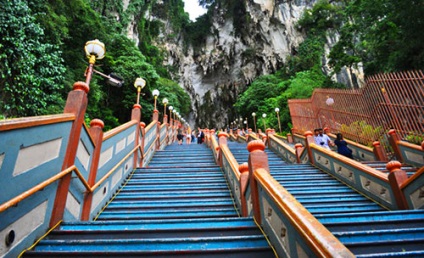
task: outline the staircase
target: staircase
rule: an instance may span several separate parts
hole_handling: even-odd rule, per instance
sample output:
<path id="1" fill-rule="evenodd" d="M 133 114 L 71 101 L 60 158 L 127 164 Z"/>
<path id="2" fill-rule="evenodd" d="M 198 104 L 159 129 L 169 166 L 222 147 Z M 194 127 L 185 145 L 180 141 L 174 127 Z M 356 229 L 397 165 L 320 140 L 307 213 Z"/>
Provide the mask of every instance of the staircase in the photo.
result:
<path id="1" fill-rule="evenodd" d="M 165 151 L 157 151 L 148 167 L 137 169 L 103 212 L 98 216 L 97 221 L 85 222 L 63 223 L 58 230 L 54 230 L 31 251 L 25 253 L 24 257 L 191 257 L 275 257 L 274 253 L 252 217 L 240 219 L 221 169 L 215 164 L 212 152 L 204 144 L 178 145 L 167 146 Z"/>
<path id="2" fill-rule="evenodd" d="M 281 160 L 276 160 L 277 155 L 268 150 L 264 150 L 268 153 L 271 175 L 283 186 L 312 214 L 325 226 L 353 253 L 358 257 L 424 257 L 424 210 L 388 211 L 326 173 L 308 164 L 288 164 Z M 227 144 L 239 163 L 247 162 L 249 154 L 245 144 L 231 142 Z"/>

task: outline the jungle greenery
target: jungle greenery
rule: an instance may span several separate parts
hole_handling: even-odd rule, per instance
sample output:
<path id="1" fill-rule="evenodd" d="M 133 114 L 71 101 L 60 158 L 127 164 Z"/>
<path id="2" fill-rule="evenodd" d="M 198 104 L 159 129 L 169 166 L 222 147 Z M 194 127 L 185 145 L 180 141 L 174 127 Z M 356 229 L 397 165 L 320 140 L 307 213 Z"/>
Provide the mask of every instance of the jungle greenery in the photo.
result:
<path id="1" fill-rule="evenodd" d="M 106 45 L 106 57 L 96 62 L 95 69 L 105 74 L 115 73 L 125 80 L 123 88 L 112 87 L 101 77 L 95 74 L 90 84 L 89 103 L 87 110 L 86 121 L 96 118 L 102 119 L 105 123 L 105 131 L 129 120 L 132 107 L 136 101 L 136 90 L 132 84 L 138 76 L 144 78 L 147 83 L 140 101 L 142 108 L 142 121 L 151 122 L 154 101 L 151 92 L 156 88 L 160 91 L 158 110 L 162 113 L 161 99 L 165 96 L 183 117 L 190 112 L 190 97 L 176 82 L 172 81 L 168 67 L 163 66 L 163 52 L 152 43 L 159 34 L 161 23 L 144 18 L 144 14 L 152 8 L 152 1 L 132 0 L 124 11 L 123 0 L 75 0 L 71 1 L 61 0 L 50 1 L 34 0 L 27 1 L 19 0 L 0 0 L 0 72 L 0 117 L 16 117 L 42 115 L 62 112 L 67 95 L 75 81 L 85 81 L 84 73 L 87 66 L 87 60 L 84 53 L 84 45 L 89 40 L 98 39 Z M 163 16 L 171 17 L 176 27 L 183 23 L 189 23 L 188 15 L 184 13 L 182 0 L 171 0 L 167 10 L 163 10 Z M 138 24 L 139 47 L 131 40 L 126 37 L 126 31 L 132 16 Z"/>
<path id="2" fill-rule="evenodd" d="M 250 21 L 244 0 L 199 0 L 200 4 L 208 8 L 209 12 L 191 23 L 181 0 L 168 0 L 159 5 L 155 0 L 131 0 L 125 9 L 122 0 L 54 0 L 49 1 L 35 0 L 0 0 L 0 110 L 0 117 L 17 117 L 61 113 L 68 93 L 75 81 L 84 80 L 84 73 L 87 63 L 83 49 L 85 41 L 99 38 L 106 46 L 106 57 L 96 63 L 96 69 L 106 74 L 116 73 L 126 81 L 122 89 L 109 86 L 102 77 L 94 75 L 90 85 L 87 119 L 99 118 L 105 121 L 106 130 L 128 121 L 136 96 L 136 90 L 132 85 L 137 77 L 144 77 L 147 82 L 141 102 L 144 122 L 150 121 L 153 108 L 152 90 L 156 88 L 161 92 L 160 98 L 167 97 L 172 105 L 184 116 L 190 112 L 190 99 L 187 93 L 173 80 L 177 80 L 176 68 L 162 65 L 166 53 L 156 45 L 157 41 L 184 39 L 185 47 L 192 46 L 196 54 L 211 33 L 211 27 L 214 11 L 223 9 L 225 18 L 232 18 L 236 36 L 249 36 L 246 28 Z M 306 38 L 275 74 L 261 76 L 251 83 L 235 104 L 239 116 L 251 118 L 251 113 L 267 113 L 267 125 L 278 129 L 274 108 L 279 106 L 283 130 L 289 130 L 290 121 L 287 103 L 288 98 L 309 98 L 314 88 L 334 88 L 345 86 L 333 82 L 323 72 L 324 47 L 328 38 L 339 37 L 327 57 L 330 65 L 336 73 L 344 67 L 353 68 L 362 63 L 366 74 L 424 68 L 424 33 L 419 33 L 424 23 L 424 6 L 420 0 L 401 1 L 397 0 L 319 0 L 311 9 L 306 11 L 298 23 L 298 29 L 305 32 Z M 138 46 L 125 35 L 133 17 L 137 24 Z M 173 33 L 163 36 L 160 31 L 169 25 Z M 169 21 L 167 25 L 152 16 Z M 253 45 L 252 52 L 245 55 L 255 56 Z M 248 119 L 251 127 L 253 119 Z"/>
<path id="3" fill-rule="evenodd" d="M 240 97 L 235 105 L 242 117 L 251 117 L 251 112 L 257 112 L 259 120 L 258 126 L 262 126 L 261 113 L 267 113 L 266 123 L 268 127 L 279 128 L 274 110 L 275 107 L 279 107 L 282 126 L 284 131 L 289 131 L 291 125 L 287 102 L 288 98 L 309 98 L 315 88 L 336 88 L 344 86 L 333 83 L 322 71 L 324 52 L 324 45 L 327 39 L 339 35 L 339 41 L 332 47 L 328 56 L 330 65 L 334 72 L 339 72 L 343 67 L 352 68 L 357 68 L 358 64 L 362 64 L 366 74 L 371 74 L 424 68 L 424 34 L 418 33 L 424 24 L 424 6 L 421 1 L 415 0 L 408 1 L 390 0 L 320 0 L 310 9 L 305 11 L 298 23 L 298 28 L 306 33 L 306 37 L 295 54 L 288 58 L 288 62 L 276 74 L 262 76 L 255 80 Z M 217 1 L 203 0 L 204 4 L 211 5 Z"/>

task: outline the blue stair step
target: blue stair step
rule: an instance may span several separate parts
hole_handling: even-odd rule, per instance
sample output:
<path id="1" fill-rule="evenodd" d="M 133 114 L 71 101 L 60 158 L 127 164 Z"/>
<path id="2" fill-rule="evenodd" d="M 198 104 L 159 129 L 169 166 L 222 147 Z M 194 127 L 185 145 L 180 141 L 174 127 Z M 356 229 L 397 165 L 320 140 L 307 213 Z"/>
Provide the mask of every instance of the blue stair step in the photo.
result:
<path id="1" fill-rule="evenodd" d="M 59 229 L 54 231 L 44 240 L 37 244 L 34 250 L 26 253 L 24 257 L 241 257 L 264 257 L 276 257 L 268 242 L 252 218 L 240 218 L 231 196 L 227 183 L 221 170 L 215 163 L 212 151 L 203 145 L 170 145 L 163 151 L 157 152 L 147 168 L 136 169 L 124 186 L 97 218 L 97 221 L 68 223 L 63 223 Z"/>
<path id="2" fill-rule="evenodd" d="M 274 158 L 274 154 L 267 152 L 269 157 L 269 164 L 271 175 L 348 248 L 358 257 L 424 257 L 424 211 L 388 211 L 376 203 L 345 185 L 326 173 L 321 171 L 309 164 L 293 164 L 279 163 Z M 248 154 L 243 144 L 235 143 L 229 143 L 229 149 L 235 153 L 235 157 L 239 163 L 247 160 Z M 387 172 L 386 163 L 376 162 L 363 162 L 383 172 Z M 403 164 L 402 168 L 411 176 L 413 169 Z"/>

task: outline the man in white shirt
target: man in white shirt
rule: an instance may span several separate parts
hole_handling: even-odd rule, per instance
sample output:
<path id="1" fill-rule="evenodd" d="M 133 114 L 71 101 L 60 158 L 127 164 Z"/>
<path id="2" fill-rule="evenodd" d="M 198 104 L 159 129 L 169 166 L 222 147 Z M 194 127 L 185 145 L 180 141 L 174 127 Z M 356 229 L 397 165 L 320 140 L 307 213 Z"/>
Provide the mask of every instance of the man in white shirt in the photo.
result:
<path id="1" fill-rule="evenodd" d="M 334 144 L 329 137 L 329 136 L 323 133 L 323 129 L 319 128 L 321 129 L 316 129 L 314 130 L 315 136 L 314 135 L 315 143 L 318 145 L 330 150 L 330 146 L 334 146 Z"/>

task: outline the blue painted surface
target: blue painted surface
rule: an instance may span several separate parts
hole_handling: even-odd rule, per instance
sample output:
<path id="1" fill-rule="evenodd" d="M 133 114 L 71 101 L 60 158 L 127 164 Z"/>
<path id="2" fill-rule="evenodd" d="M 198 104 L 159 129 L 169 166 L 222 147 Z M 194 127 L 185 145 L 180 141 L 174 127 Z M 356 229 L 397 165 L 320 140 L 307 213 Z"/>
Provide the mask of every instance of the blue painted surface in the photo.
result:
<path id="1" fill-rule="evenodd" d="M 60 230 L 54 232 L 47 239 L 40 242 L 35 249 L 34 255 L 43 256 L 43 252 L 54 253 L 63 251 L 89 255 L 98 252 L 105 252 L 117 254 L 137 253 L 141 256 L 148 254 L 163 254 L 171 252 L 175 256 L 178 252 L 183 256 L 191 255 L 217 257 L 275 257 L 266 240 L 254 222 L 252 218 L 240 218 L 232 200 L 231 195 L 221 170 L 216 166 L 202 166 L 205 160 L 213 159 L 212 152 L 203 145 L 194 145 L 189 147 L 174 145 L 170 146 L 164 151 L 157 152 L 149 167 L 136 170 L 132 177 L 95 222 L 75 223 L 65 223 Z M 158 165 L 170 159 L 174 161 L 166 166 Z"/>
<path id="2" fill-rule="evenodd" d="M 272 154 L 268 153 L 271 175 L 344 244 L 358 257 L 417 257 L 424 252 L 424 210 L 414 211 L 388 211 L 326 173 L 308 164 L 296 165 L 290 165 L 272 159 Z M 241 144 L 228 143 L 239 163 L 247 160 L 248 154 Z M 279 217 L 285 222 L 284 215 Z M 275 205 L 272 210 L 276 210 Z"/>

